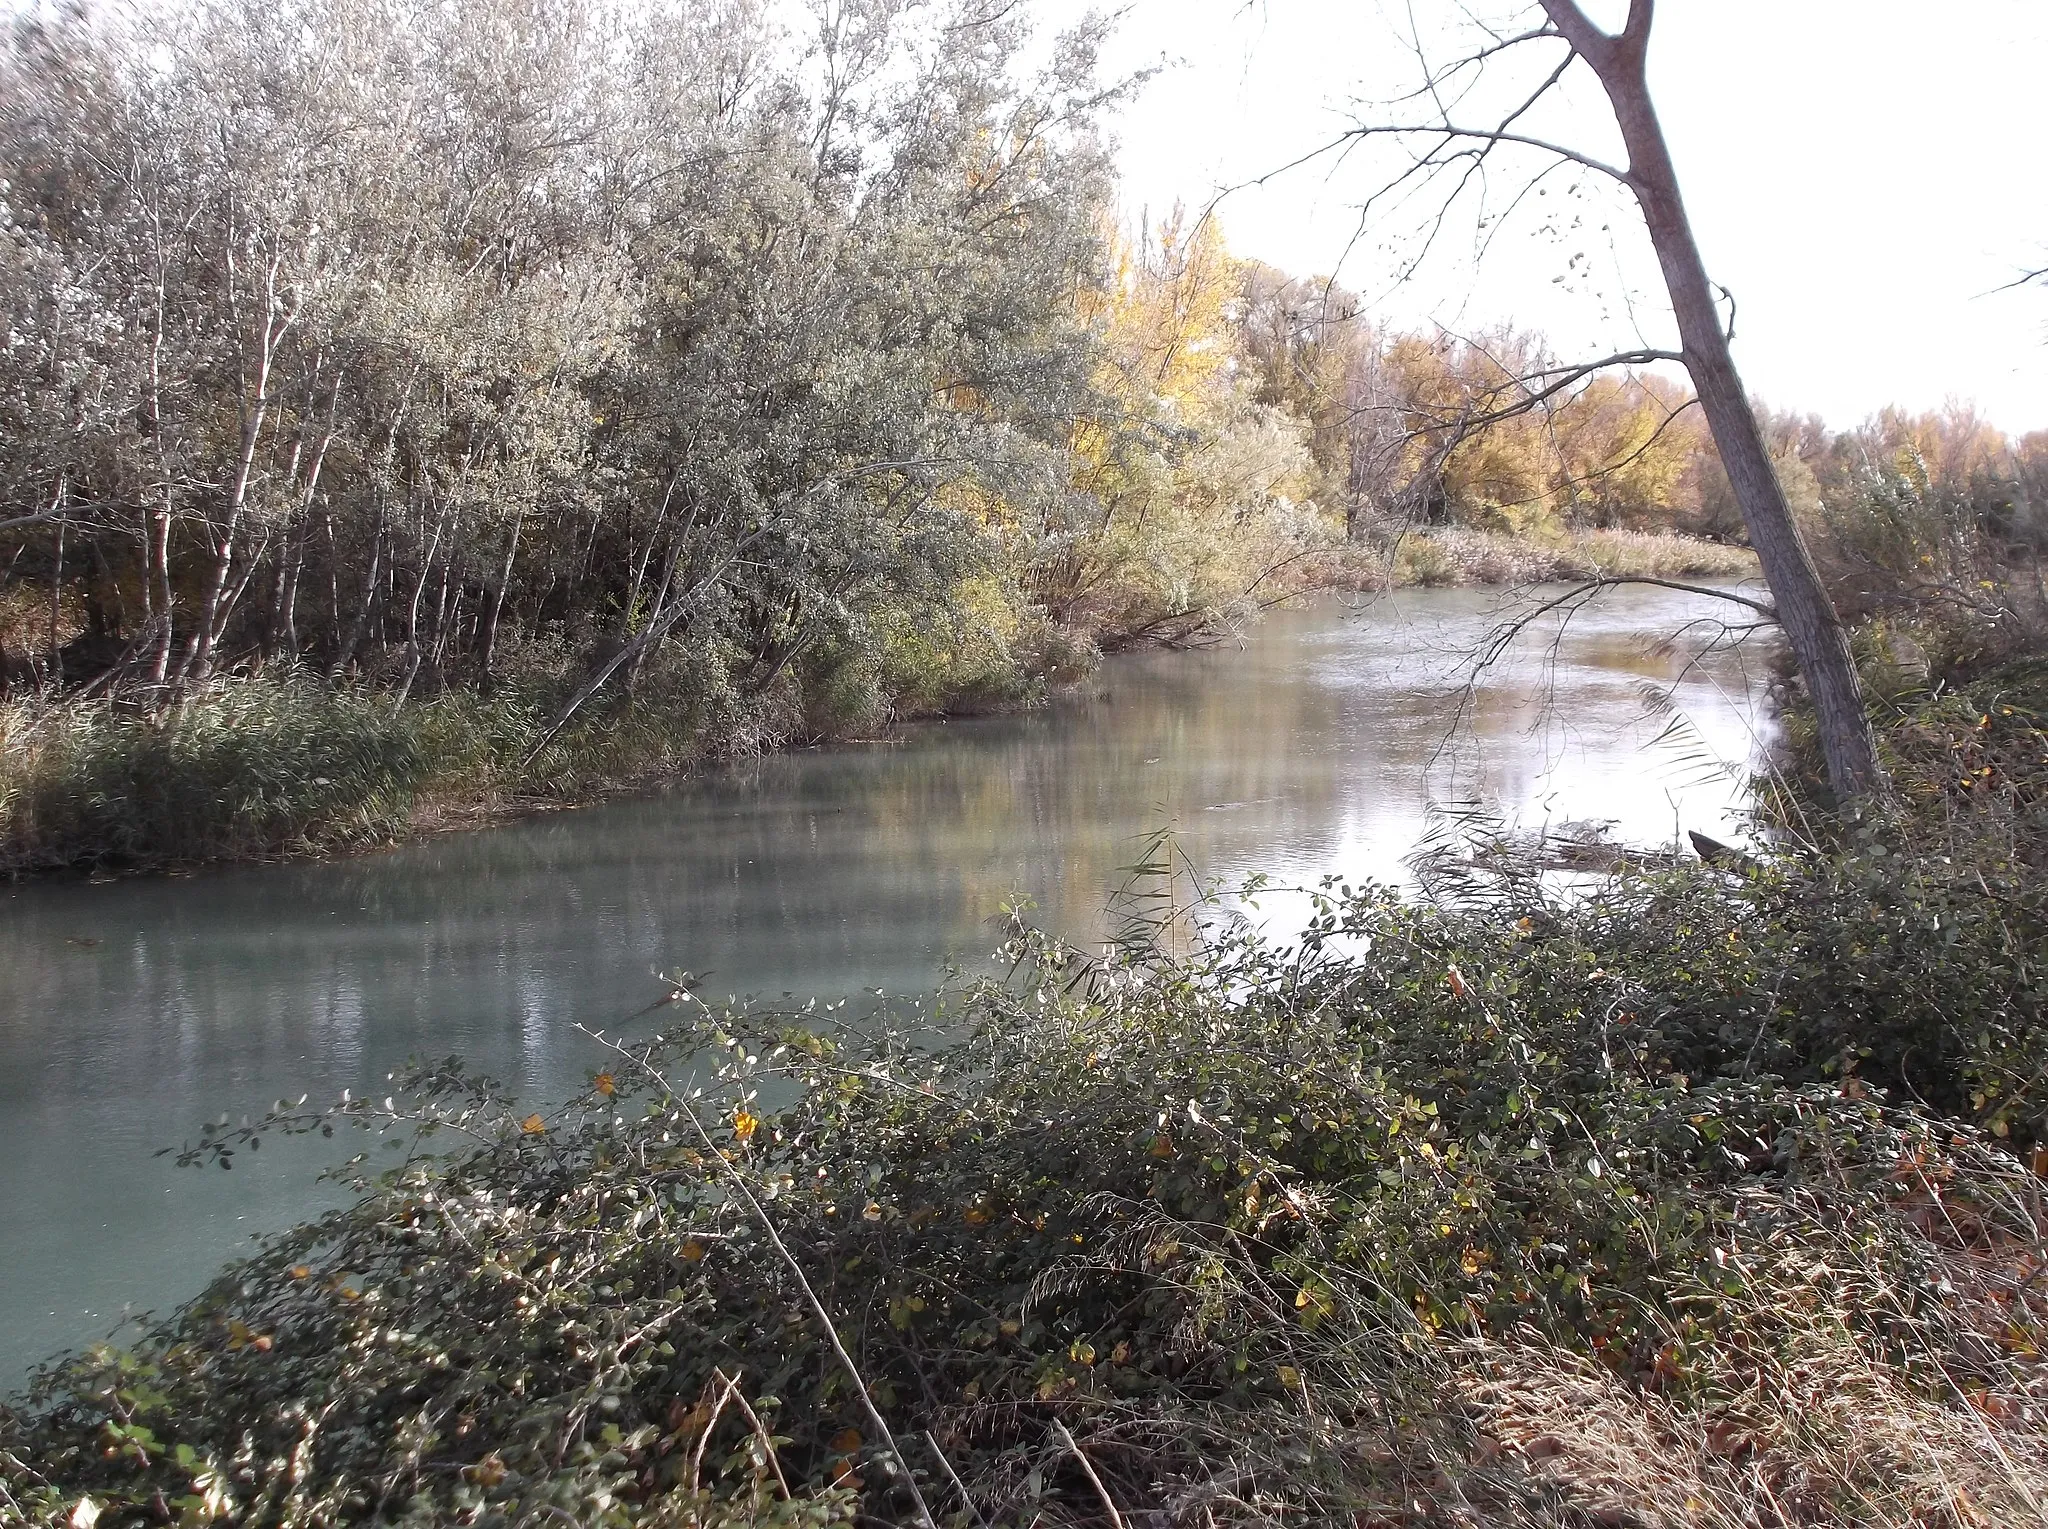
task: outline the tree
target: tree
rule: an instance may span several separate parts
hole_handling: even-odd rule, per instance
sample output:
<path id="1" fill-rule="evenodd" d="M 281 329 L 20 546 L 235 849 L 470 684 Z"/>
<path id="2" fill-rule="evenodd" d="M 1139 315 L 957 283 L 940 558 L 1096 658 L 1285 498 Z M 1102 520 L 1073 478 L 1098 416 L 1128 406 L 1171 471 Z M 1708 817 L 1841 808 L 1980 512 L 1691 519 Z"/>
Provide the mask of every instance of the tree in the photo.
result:
<path id="1" fill-rule="evenodd" d="M 1623 32 L 1609 35 L 1595 26 L 1573 0 L 1541 0 L 1544 11 L 1576 57 L 1592 69 L 1608 95 L 1629 156 L 1623 182 L 1635 193 L 1664 276 L 1680 336 L 1683 356 L 1774 598 L 1779 620 L 1812 698 L 1831 785 L 1841 798 L 1866 795 L 1882 787 L 1883 776 L 1846 633 L 1796 525 L 1739 375 L 1680 191 L 1679 182 L 1647 84 L 1646 64 L 1655 0 L 1632 0 Z"/>
<path id="2" fill-rule="evenodd" d="M 1394 137 L 1417 147 L 1411 160 L 1390 180 L 1386 193 L 1446 177 L 1448 203 L 1483 181 L 1490 161 L 1502 151 L 1530 151 L 1624 187 L 1639 211 L 1664 278 L 1679 336 L 1678 351 L 1642 348 L 1571 367 L 1546 368 L 1522 405 L 1532 408 L 1612 366 L 1672 362 L 1684 365 L 1700 401 L 1798 669 L 1810 693 L 1831 786 L 1844 801 L 1880 792 L 1885 784 L 1846 632 L 1798 529 L 1731 352 L 1732 323 L 1724 328 L 1647 82 L 1646 67 L 1655 0 L 1631 0 L 1622 31 L 1608 34 L 1573 0 L 1539 0 L 1543 19 L 1518 32 L 1487 30 L 1480 45 L 1447 65 L 1424 65 L 1424 85 L 1407 99 L 1432 106 L 1430 121 L 1363 124 L 1343 136 L 1340 147 L 1371 137 Z M 1539 135 L 1531 115 L 1569 77 L 1574 64 L 1583 64 L 1602 84 L 1627 155 L 1621 166 Z M 1455 120 L 1479 98 L 1479 83 L 1509 53 L 1563 43 L 1567 53 L 1479 123 Z"/>
<path id="3" fill-rule="evenodd" d="M 973 507 L 979 494 L 1025 498 L 1062 479 L 1071 422 L 1091 407 L 1097 343 L 1074 298 L 1100 282 L 1109 181 L 1092 21 L 1035 59 L 1024 20 L 974 0 L 590 7 L 575 0 L 196 0 L 173 7 L 65 7 L 0 27 L 0 602 L 20 631 L 33 577 L 36 643 L 57 653 L 81 609 L 108 613 L 63 679 L 170 702 L 273 661 L 409 695 L 489 682 L 568 717 L 592 695 L 662 691 L 679 708 L 728 689 L 787 716 L 790 692 L 841 667 L 875 667 L 892 631 L 960 617 L 961 590 L 1013 550 Z"/>

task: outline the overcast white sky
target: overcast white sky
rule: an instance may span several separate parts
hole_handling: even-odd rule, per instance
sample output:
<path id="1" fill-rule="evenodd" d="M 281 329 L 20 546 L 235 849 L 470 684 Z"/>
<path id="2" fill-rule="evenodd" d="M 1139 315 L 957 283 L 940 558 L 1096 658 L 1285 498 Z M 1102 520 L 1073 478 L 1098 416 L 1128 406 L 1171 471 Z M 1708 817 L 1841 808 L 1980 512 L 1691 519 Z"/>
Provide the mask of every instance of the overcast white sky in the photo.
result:
<path id="1" fill-rule="evenodd" d="M 1841 426 L 1890 402 L 1923 409 L 1965 399 L 2014 432 L 2048 428 L 2048 288 L 1994 293 L 2020 269 L 2048 262 L 2048 0 L 1663 0 L 1651 56 L 1652 81 L 1710 271 L 1739 301 L 1737 352 L 1752 389 L 1776 405 L 1815 411 Z M 1415 72 L 1394 31 L 1411 10 L 1427 34 L 1454 10 L 1453 0 L 1128 0 L 1110 68 L 1169 65 L 1120 120 L 1125 202 L 1134 207 L 1206 202 L 1217 189 L 1266 172 L 1329 138 L 1351 117 L 1348 102 L 1387 97 Z M 1405 224 L 1377 224 L 1358 240 L 1356 206 L 1381 177 L 1371 164 L 1308 169 L 1226 199 L 1220 212 L 1233 249 L 1301 273 L 1333 270 L 1397 322 L 1439 321 L 1465 331 L 1503 318 L 1549 331 L 1561 352 L 1671 339 L 1654 268 L 1623 218 L 1603 237 L 1597 212 L 1576 232 L 1511 227 L 1475 274 L 1469 237 L 1451 239 L 1415 282 L 1389 291 L 1386 279 Z M 1601 150 L 1612 135 L 1597 89 L 1543 124 L 1551 134 Z M 1040 13 L 1053 23 L 1086 10 L 1086 0 L 1041 0 Z M 1584 249 L 1596 279 L 1554 282 Z M 1626 0 L 1601 0 L 1594 13 L 1617 22 Z M 1490 15 L 1512 10 L 1509 0 L 1475 0 Z"/>

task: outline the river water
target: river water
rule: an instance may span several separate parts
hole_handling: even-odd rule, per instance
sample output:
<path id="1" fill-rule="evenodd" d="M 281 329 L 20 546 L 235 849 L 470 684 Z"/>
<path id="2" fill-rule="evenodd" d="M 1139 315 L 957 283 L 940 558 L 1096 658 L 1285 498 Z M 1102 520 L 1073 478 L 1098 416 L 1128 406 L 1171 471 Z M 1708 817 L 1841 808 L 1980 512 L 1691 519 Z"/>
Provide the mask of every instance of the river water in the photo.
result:
<path id="1" fill-rule="evenodd" d="M 1476 798 L 1525 823 L 1607 819 L 1631 842 L 1666 843 L 1687 827 L 1729 834 L 1761 725 L 1761 654 L 1660 655 L 1654 639 L 1722 613 L 1723 602 L 1656 589 L 1611 590 L 1562 626 L 1549 619 L 1466 689 L 1470 656 L 1500 617 L 1493 592 L 1437 590 L 1273 615 L 1242 647 L 1111 659 L 1091 693 L 1025 716 L 916 727 L 890 744 L 797 752 L 667 792 L 329 863 L 251 867 L 103 884 L 32 883 L 0 891 L 0 1395 L 52 1351 L 103 1337 L 132 1310 L 189 1296 L 224 1261 L 319 1203 L 314 1143 L 241 1155 L 233 1172 L 180 1170 L 151 1155 L 222 1113 L 258 1113 L 279 1097 L 373 1090 L 408 1056 L 459 1054 L 541 1103 L 575 1089 L 603 1060 L 577 1023 L 614 1028 L 665 990 L 657 971 L 705 972 L 705 996 L 925 992 L 944 963 L 986 963 L 1003 901 L 1028 896 L 1048 927 L 1087 936 L 1144 834 L 1170 822 L 1193 860 L 1227 885 L 1255 871 L 1306 884 L 1326 872 L 1400 880 L 1432 807 Z M 1672 708 L 1646 707 L 1646 693 L 1675 684 Z"/>

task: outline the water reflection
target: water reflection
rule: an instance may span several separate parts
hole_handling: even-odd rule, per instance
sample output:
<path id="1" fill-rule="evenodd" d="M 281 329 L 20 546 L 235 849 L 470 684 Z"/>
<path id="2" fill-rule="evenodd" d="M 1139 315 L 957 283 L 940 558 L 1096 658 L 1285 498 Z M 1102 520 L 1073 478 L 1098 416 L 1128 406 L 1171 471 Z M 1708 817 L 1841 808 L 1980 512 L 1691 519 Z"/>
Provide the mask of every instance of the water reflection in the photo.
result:
<path id="1" fill-rule="evenodd" d="M 185 1295 L 252 1235 L 292 1219 L 313 1204 L 311 1146 L 270 1148 L 228 1173 L 177 1172 L 149 1155 L 221 1111 L 258 1111 L 280 1095 L 374 1088 L 406 1056 L 458 1053 L 538 1098 L 564 1093 L 598 1065 L 576 1023 L 614 1027 L 661 991 L 654 973 L 686 966 L 716 995 L 925 990 L 941 963 L 986 960 L 992 915 L 1019 893 L 1056 929 L 1088 933 L 1140 834 L 1172 820 L 1195 859 L 1221 877 L 1400 876 L 1429 804 L 1480 796 L 1527 820 L 1614 819 L 1628 837 L 1662 841 L 1684 826 L 1722 832 L 1741 786 L 1701 760 L 1748 758 L 1757 690 L 1739 657 L 1721 655 L 1691 670 L 1677 690 L 1680 743 L 1647 750 L 1667 719 L 1645 713 L 1641 691 L 1684 665 L 1649 643 L 1713 604 L 1664 591 L 1619 591 L 1522 646 L 1462 695 L 1459 668 L 1493 620 L 1490 596 L 1447 591 L 1274 617 L 1244 651 L 1124 657 L 1105 669 L 1099 694 L 1034 716 L 924 728 L 895 743 L 786 756 L 668 793 L 332 864 L 231 869 L 187 878 L 11 889 L 0 907 L 0 1387 L 52 1348 L 100 1335 L 129 1301 Z"/>

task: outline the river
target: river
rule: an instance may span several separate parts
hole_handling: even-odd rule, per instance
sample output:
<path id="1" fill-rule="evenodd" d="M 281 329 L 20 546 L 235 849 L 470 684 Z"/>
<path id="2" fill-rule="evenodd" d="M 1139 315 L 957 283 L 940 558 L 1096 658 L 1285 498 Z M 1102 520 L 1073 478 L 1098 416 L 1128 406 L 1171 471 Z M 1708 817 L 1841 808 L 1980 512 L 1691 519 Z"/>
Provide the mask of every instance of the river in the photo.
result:
<path id="1" fill-rule="evenodd" d="M 99 884 L 38 882 L 0 890 L 0 1394 L 51 1351 L 102 1337 L 131 1309 L 187 1297 L 224 1261 L 320 1202 L 313 1143 L 242 1155 L 233 1172 L 180 1170 L 151 1154 L 222 1113 L 258 1113 L 278 1097 L 372 1090 L 407 1056 L 458 1054 L 541 1102 L 575 1089 L 602 1061 L 576 1024 L 614 1027 L 664 991 L 657 971 L 704 972 L 706 996 L 927 991 L 944 962 L 986 963 L 1001 903 L 1021 893 L 1051 928 L 1088 935 L 1142 835 L 1171 822 L 1192 859 L 1227 885 L 1254 871 L 1306 883 L 1326 872 L 1400 880 L 1432 806 L 1477 798 L 1524 822 L 1607 819 L 1630 841 L 1667 843 L 1683 828 L 1730 833 L 1762 718 L 1762 654 L 1660 655 L 1654 639 L 1725 610 L 1725 602 L 1642 587 L 1608 592 L 1561 627 L 1548 620 L 1464 692 L 1465 662 L 1497 620 L 1492 591 L 1428 591 L 1272 615 L 1243 646 L 1112 658 L 1091 692 L 1029 715 L 914 727 L 888 744 L 796 752 L 642 797 L 332 862 L 257 866 Z M 1676 682 L 1673 709 L 1647 708 L 1645 690 Z"/>

